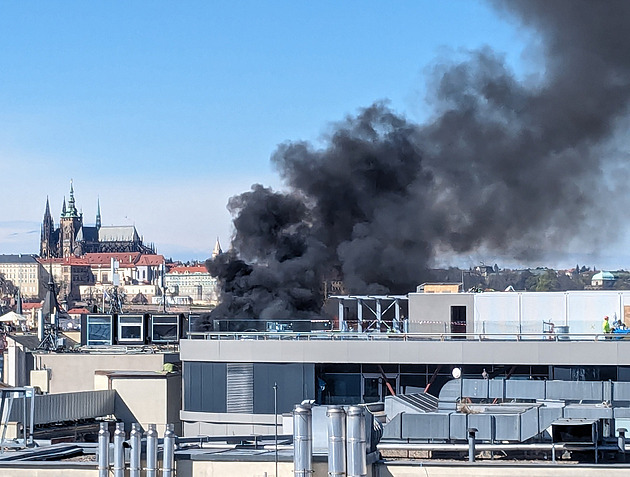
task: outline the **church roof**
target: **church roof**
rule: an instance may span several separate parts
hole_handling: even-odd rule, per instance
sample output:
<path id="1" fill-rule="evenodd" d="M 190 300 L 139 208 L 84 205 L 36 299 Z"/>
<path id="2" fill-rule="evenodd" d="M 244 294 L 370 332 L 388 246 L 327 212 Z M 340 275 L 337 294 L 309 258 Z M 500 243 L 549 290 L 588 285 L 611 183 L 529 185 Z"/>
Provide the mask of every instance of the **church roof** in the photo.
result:
<path id="1" fill-rule="evenodd" d="M 52 264 L 58 264 L 76 266 L 85 266 L 89 265 L 88 261 L 83 257 L 69 256 L 71 257 L 57 258 L 40 258 L 36 260 L 43 265 L 54 263 Z"/>
<path id="2" fill-rule="evenodd" d="M 76 241 L 87 241 L 94 242 L 98 241 L 98 227 L 82 226 L 79 230 L 76 237 Z"/>
<path id="3" fill-rule="evenodd" d="M 121 267 L 132 265 L 137 262 L 141 254 L 140 252 L 117 252 L 115 253 L 87 253 L 84 257 L 90 265 L 105 265 L 110 266 L 112 257 L 113 258 L 118 261 Z"/>
<path id="4" fill-rule="evenodd" d="M 613 274 L 609 272 L 605 271 L 601 271 L 594 275 L 593 274 L 592 280 L 615 280 L 615 278 Z"/>
<path id="5" fill-rule="evenodd" d="M 212 258 L 214 258 L 219 255 L 223 253 L 219 242 L 219 239 L 218 236 L 212 253 Z"/>
<path id="6" fill-rule="evenodd" d="M 141 255 L 136 264 L 138 266 L 155 266 L 163 264 L 165 260 L 163 255 L 157 255 L 145 254 Z"/>
<path id="7" fill-rule="evenodd" d="M 140 240 L 139 236 L 134 225 L 131 226 L 101 226 L 98 232 L 98 239 L 102 242 L 115 242 L 119 241 L 132 242 L 136 242 Z"/>

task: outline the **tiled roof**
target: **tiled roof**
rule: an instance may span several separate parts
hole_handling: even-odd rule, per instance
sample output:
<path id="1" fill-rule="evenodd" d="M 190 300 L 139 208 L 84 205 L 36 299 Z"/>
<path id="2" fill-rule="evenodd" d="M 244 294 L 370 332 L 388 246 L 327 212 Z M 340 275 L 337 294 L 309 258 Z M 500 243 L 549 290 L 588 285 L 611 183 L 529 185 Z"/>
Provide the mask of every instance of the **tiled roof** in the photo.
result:
<path id="1" fill-rule="evenodd" d="M 2 254 L 4 255 L 0 255 L 0 263 L 8 263 L 12 264 L 27 263 L 32 263 L 36 261 L 36 256 L 32 255 L 23 254 L 11 255 L 6 255 Z"/>
<path id="2" fill-rule="evenodd" d="M 135 264 L 139 258 L 141 254 L 140 252 L 128 252 L 126 253 L 88 253 L 84 256 L 87 261 L 90 265 L 110 265 L 111 261 L 111 258 L 113 258 L 119 262 L 120 266 Z"/>
<path id="3" fill-rule="evenodd" d="M 146 254 L 141 256 L 138 260 L 136 264 L 138 266 L 155 266 L 163 264 L 165 260 L 163 255 L 154 255 Z"/>
<path id="4" fill-rule="evenodd" d="M 36 303 L 23 303 L 22 305 L 22 309 L 25 310 L 38 309 L 42 307 L 42 303 L 40 302 Z"/>
<path id="5" fill-rule="evenodd" d="M 206 274 L 209 273 L 205 266 L 200 265 L 196 266 L 177 266 L 170 269 L 167 273 L 182 274 L 187 274 L 202 273 Z"/>
<path id="6" fill-rule="evenodd" d="M 90 312 L 88 309 L 84 308 L 74 308 L 66 312 L 70 315 L 75 314 L 89 314 Z"/>
<path id="7" fill-rule="evenodd" d="M 89 262 L 83 257 L 77 257 L 71 256 L 73 257 L 57 258 L 38 258 L 37 260 L 40 264 L 44 265 L 48 265 L 52 262 L 53 264 L 57 264 L 75 266 L 88 266 Z"/>

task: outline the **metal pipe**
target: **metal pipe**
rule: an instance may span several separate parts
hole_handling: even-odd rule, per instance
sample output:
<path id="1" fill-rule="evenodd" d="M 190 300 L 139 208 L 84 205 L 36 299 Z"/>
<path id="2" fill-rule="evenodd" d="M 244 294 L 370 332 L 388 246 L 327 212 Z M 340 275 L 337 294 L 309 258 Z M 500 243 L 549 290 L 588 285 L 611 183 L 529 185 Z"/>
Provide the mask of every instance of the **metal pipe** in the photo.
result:
<path id="1" fill-rule="evenodd" d="M 114 434 L 114 466 L 113 464 L 114 477 L 124 477 L 125 465 L 124 446 L 123 446 L 125 439 L 124 423 L 118 421 Z"/>
<path id="2" fill-rule="evenodd" d="M 109 457 L 109 442 L 110 434 L 108 430 L 108 422 L 100 422 L 100 428 L 98 434 L 98 472 L 99 477 L 108 477 Z"/>
<path id="3" fill-rule="evenodd" d="M 176 445 L 176 436 L 174 430 L 174 424 L 167 424 L 163 441 L 163 464 L 162 477 L 173 477 L 175 469 L 174 464 L 174 457 Z"/>
<path id="4" fill-rule="evenodd" d="M 343 300 L 340 299 L 338 305 L 338 321 L 339 331 L 345 331 L 345 327 L 344 324 L 345 320 L 344 313 L 344 304 Z"/>
<path id="5" fill-rule="evenodd" d="M 136 423 L 132 423 L 132 428 L 130 434 L 130 468 L 129 477 L 140 477 L 141 469 L 141 455 L 142 433 L 140 424 Z"/>
<path id="6" fill-rule="evenodd" d="M 346 413 L 342 406 L 329 406 L 326 413 L 328 429 L 328 477 L 346 477 Z"/>
<path id="7" fill-rule="evenodd" d="M 366 427 L 365 408 L 361 406 L 351 406 L 347 412 L 347 477 L 367 477 L 367 446 Z"/>
<path id="8" fill-rule="evenodd" d="M 479 431 L 475 428 L 469 428 L 468 431 L 468 444 L 469 442 L 468 449 L 468 457 L 469 462 L 474 462 L 475 460 L 475 440 L 476 432 Z"/>
<path id="9" fill-rule="evenodd" d="M 44 339 L 45 335 L 44 334 L 44 325 L 45 327 L 43 311 L 40 308 L 37 312 L 37 331 L 38 341 L 41 343 Z"/>
<path id="10" fill-rule="evenodd" d="M 308 477 L 313 473 L 312 454 L 312 411 L 310 406 L 298 404 L 294 406 L 293 418 L 294 452 L 294 473 L 295 477 Z"/>
<path id="11" fill-rule="evenodd" d="M 27 446 L 34 446 L 34 418 L 35 396 L 35 392 L 33 386 L 26 387 L 28 397 L 30 395 L 30 400 L 29 423 L 29 434 Z"/>
<path id="12" fill-rule="evenodd" d="M 158 442 L 158 434 L 156 428 L 156 424 L 148 424 L 148 430 L 146 434 L 147 447 L 146 448 L 146 477 L 157 477 L 157 464 Z"/>

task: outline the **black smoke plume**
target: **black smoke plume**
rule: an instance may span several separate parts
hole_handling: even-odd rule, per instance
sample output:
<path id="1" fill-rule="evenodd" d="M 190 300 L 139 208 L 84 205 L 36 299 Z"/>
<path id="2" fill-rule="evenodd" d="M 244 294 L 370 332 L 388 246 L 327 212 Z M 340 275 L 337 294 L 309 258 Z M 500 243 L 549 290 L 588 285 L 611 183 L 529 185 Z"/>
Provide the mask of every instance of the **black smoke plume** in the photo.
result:
<path id="1" fill-rule="evenodd" d="M 596 241 L 594 231 L 604 228 L 611 216 L 606 205 L 596 199 L 606 192 L 605 171 L 615 164 L 609 146 L 627 113 L 630 85 L 630 1 L 533 0 L 495 2 L 498 10 L 514 17 L 537 35 L 542 46 L 541 72 L 536 79 L 518 80 L 500 55 L 487 48 L 471 53 L 464 63 L 436 65 L 429 80 L 429 100 L 435 113 L 427 124 L 413 124 L 379 102 L 336 125 L 319 148 L 305 142 L 290 142 L 280 145 L 271 158 L 290 192 L 282 194 L 255 184 L 251 191 L 231 199 L 228 206 L 235 218 L 232 251 L 208 263 L 209 270 L 220 279 L 224 298 L 214 315 L 220 317 L 289 318 L 317 314 L 322 304 L 321 284 L 325 278 L 342 278 L 348 293 L 407 293 L 429 277 L 428 267 L 443 253 L 458 255 L 485 249 L 527 260 L 537 256 L 539 249 L 558 247 L 578 237 Z"/>

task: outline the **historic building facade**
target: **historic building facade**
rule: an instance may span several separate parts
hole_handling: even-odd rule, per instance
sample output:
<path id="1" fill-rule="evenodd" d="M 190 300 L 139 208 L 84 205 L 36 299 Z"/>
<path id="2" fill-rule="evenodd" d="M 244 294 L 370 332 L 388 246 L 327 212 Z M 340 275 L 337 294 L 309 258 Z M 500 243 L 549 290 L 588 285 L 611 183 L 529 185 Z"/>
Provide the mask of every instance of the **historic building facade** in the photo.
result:
<path id="1" fill-rule="evenodd" d="M 73 187 L 71 183 L 69 200 L 67 204 L 64 198 L 59 227 L 55 227 L 54 221 L 50 212 L 50 206 L 47 198 L 41 231 L 40 252 L 40 258 L 65 258 L 73 256 L 81 256 L 87 253 L 116 253 L 139 252 L 145 254 L 155 254 L 154 248 L 144 245 L 140 236 L 134 226 L 101 226 L 100 202 L 98 203 L 95 226 L 87 226 L 83 224 L 83 214 L 79 212 L 76 207 Z"/>

